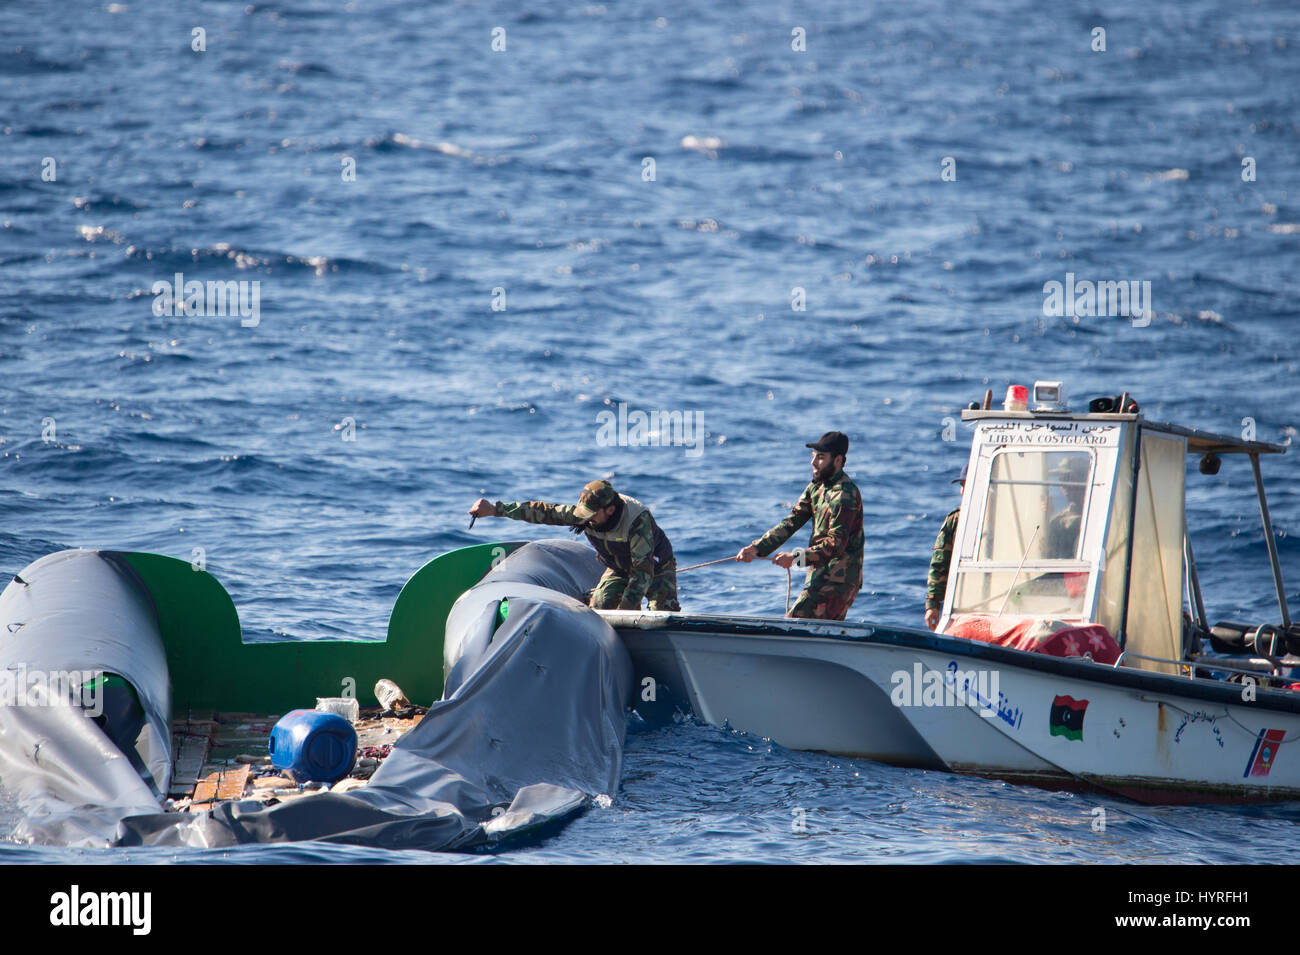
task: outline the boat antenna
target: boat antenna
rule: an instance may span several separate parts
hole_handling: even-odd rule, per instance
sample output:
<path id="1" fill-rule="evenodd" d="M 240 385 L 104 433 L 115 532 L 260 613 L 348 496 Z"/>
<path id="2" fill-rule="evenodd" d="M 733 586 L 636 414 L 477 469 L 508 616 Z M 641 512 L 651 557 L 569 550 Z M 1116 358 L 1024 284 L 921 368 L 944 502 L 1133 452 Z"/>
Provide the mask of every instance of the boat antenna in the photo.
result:
<path id="1" fill-rule="evenodd" d="M 1029 552 L 1040 528 L 1042 524 L 1036 524 L 1034 531 L 1026 546 L 1015 575 L 996 616 L 1000 617 L 1015 587 L 1015 581 L 1021 573 Z"/>

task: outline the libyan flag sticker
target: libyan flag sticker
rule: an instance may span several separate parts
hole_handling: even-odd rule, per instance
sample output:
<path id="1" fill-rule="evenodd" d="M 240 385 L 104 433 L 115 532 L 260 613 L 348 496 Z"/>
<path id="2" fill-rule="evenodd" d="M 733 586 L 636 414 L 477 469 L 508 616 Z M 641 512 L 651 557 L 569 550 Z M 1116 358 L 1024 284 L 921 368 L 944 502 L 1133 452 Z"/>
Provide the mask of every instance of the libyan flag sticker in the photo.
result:
<path id="1" fill-rule="evenodd" d="M 1084 718 L 1089 700 L 1077 700 L 1067 695 L 1057 695 L 1054 699 L 1050 714 L 1050 734 L 1054 736 L 1063 736 L 1076 741 L 1082 740 Z"/>

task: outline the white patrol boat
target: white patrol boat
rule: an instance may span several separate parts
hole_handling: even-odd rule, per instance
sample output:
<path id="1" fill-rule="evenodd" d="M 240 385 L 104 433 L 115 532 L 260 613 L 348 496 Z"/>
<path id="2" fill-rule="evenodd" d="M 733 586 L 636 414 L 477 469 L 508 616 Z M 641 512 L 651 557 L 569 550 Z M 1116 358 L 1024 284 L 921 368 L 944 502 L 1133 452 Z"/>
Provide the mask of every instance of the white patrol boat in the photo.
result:
<path id="1" fill-rule="evenodd" d="M 1149 803 L 1236 802 L 1300 798 L 1300 699 L 1287 672 L 1300 664 L 1300 627 L 1291 623 L 1260 468 L 1260 456 L 1285 452 L 1285 447 L 1146 420 L 1128 397 L 1095 399 L 1086 414 L 1069 411 L 1059 383 L 1039 382 L 1032 411 L 1022 402 L 991 410 L 991 394 L 962 414 L 975 430 L 943 612 L 936 631 L 865 623 L 638 612 L 602 612 L 632 653 L 642 716 L 662 720 L 681 710 L 713 724 L 768 737 L 785 747 L 866 757 L 897 765 L 945 769 L 1049 787 L 1110 792 Z M 1185 524 L 1184 493 L 1187 455 L 1198 457 L 1201 473 L 1216 474 L 1224 455 L 1240 456 L 1253 472 L 1281 619 L 1249 625 L 1208 622 Z"/>

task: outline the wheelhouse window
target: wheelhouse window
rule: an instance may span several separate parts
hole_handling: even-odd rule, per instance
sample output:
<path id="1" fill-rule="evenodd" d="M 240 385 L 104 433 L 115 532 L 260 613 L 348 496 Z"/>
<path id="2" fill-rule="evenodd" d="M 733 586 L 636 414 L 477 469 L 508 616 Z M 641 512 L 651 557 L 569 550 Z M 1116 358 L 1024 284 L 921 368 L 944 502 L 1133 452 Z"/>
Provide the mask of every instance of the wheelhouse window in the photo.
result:
<path id="1" fill-rule="evenodd" d="M 1093 464 L 1092 453 L 1082 450 L 1059 451 L 1033 448 L 1003 448 L 992 459 L 987 493 L 974 554 L 959 564 L 951 613 L 1010 614 L 1049 618 L 1077 618 L 1083 615 L 1089 589 L 1089 572 L 1080 566 L 1083 529 L 1086 525 Z"/>
<path id="2" fill-rule="evenodd" d="M 1091 466 L 1091 456 L 1085 451 L 1002 450 L 993 459 L 976 560 L 1015 564 L 1029 560 L 1078 560 Z"/>
<path id="3" fill-rule="evenodd" d="M 1057 573 L 1028 570 L 1017 573 L 1013 570 L 1004 572 L 968 571 L 958 575 L 952 614 L 972 613 L 995 616 L 1010 615 L 1058 619 L 1076 619 L 1083 614 L 1090 574 L 1086 571 Z"/>

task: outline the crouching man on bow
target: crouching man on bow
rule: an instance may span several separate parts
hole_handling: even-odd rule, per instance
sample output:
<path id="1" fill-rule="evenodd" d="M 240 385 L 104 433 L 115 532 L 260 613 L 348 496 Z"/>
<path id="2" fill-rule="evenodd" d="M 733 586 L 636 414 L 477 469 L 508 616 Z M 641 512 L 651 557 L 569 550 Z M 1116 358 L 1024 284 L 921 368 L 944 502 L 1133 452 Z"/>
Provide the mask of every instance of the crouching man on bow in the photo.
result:
<path id="1" fill-rule="evenodd" d="M 618 493 L 608 481 L 598 480 L 585 485 L 577 505 L 560 505 L 537 501 L 511 503 L 479 499 L 468 512 L 475 517 L 504 517 L 531 523 L 568 526 L 576 533 L 584 533 L 606 569 L 590 598 L 590 606 L 595 609 L 640 610 L 643 597 L 647 600 L 649 610 L 677 611 L 681 609 L 677 599 L 676 566 L 671 543 L 655 521 L 649 509 L 633 498 Z"/>

